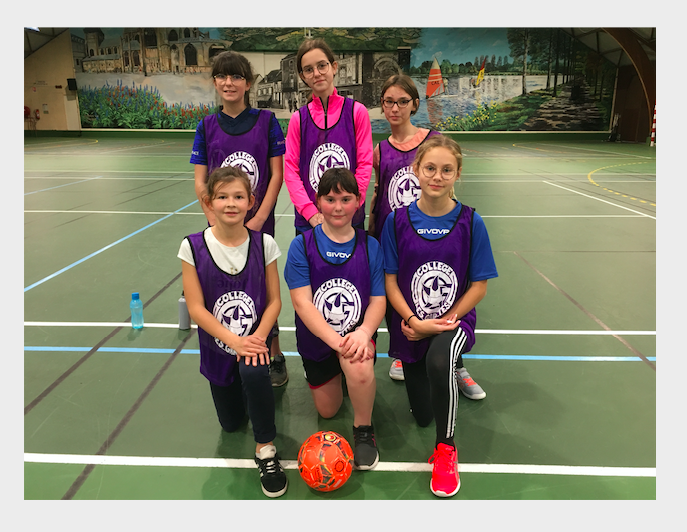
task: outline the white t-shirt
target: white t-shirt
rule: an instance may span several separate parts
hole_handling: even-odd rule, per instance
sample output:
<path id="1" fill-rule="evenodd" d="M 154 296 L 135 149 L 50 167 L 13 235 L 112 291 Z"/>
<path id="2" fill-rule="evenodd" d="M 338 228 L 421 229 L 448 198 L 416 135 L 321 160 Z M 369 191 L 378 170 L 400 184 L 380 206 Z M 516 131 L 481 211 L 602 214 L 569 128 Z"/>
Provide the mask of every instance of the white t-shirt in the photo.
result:
<path id="1" fill-rule="evenodd" d="M 235 247 L 230 247 L 220 243 L 214 235 L 211 226 L 204 230 L 204 235 L 206 243 L 211 256 L 217 265 L 223 270 L 231 274 L 235 274 L 243 270 L 246 263 L 249 243 L 248 236 L 243 243 Z M 266 233 L 262 233 L 263 238 L 263 242 L 265 265 L 268 265 L 282 255 L 276 242 L 273 237 Z M 189 240 L 184 239 L 181 244 L 177 257 L 195 267 L 195 264 Z"/>

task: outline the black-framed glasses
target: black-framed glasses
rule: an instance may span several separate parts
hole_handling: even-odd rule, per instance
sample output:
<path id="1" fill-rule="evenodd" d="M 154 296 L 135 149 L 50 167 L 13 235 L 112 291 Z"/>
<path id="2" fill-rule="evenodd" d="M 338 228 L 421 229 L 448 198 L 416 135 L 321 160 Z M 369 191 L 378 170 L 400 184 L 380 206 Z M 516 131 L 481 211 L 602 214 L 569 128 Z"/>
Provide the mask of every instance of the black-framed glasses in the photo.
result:
<path id="1" fill-rule="evenodd" d="M 313 76 L 316 68 L 319 73 L 323 75 L 327 73 L 329 69 L 330 63 L 328 62 L 319 62 L 316 67 L 308 66 L 304 67 L 301 71 L 304 77 L 309 78 Z"/>
<path id="2" fill-rule="evenodd" d="M 388 109 L 392 109 L 394 105 L 398 105 L 399 109 L 405 109 L 412 100 L 406 99 L 401 99 L 396 101 L 389 99 L 383 99 L 382 102 L 383 106 Z"/>
<path id="3" fill-rule="evenodd" d="M 233 74 L 229 75 L 225 74 L 218 74 L 214 76 L 214 79 L 223 82 L 227 82 L 225 81 L 230 80 L 234 83 L 238 83 L 242 81 L 243 80 L 244 82 L 246 78 L 244 76 L 237 74 Z"/>
<path id="4" fill-rule="evenodd" d="M 453 167 L 445 167 L 441 169 L 440 175 L 441 175 L 443 179 L 448 180 L 454 178 L 457 174 L 457 169 Z M 422 172 L 425 177 L 430 178 L 434 177 L 437 172 L 437 166 L 432 164 L 427 164 L 421 167 Z"/>

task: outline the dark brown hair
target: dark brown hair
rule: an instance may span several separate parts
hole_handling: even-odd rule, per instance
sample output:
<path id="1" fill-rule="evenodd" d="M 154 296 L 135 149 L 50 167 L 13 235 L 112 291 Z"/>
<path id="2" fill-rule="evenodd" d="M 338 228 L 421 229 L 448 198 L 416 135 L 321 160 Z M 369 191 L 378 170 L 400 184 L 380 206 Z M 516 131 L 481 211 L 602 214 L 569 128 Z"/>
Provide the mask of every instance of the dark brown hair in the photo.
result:
<path id="1" fill-rule="evenodd" d="M 323 197 L 333 191 L 336 193 L 348 192 L 353 194 L 359 198 L 360 194 L 358 184 L 352 171 L 344 167 L 337 167 L 326 170 L 323 174 L 318 185 L 317 198 Z"/>
<path id="2" fill-rule="evenodd" d="M 419 94 L 414 82 L 413 82 L 412 78 L 404 74 L 396 74 L 387 79 L 387 80 L 382 87 L 381 92 L 381 99 L 382 101 L 387 90 L 394 86 L 397 86 L 404 91 L 410 96 L 415 107 L 411 112 L 411 116 L 417 112 L 419 105 Z"/>
<path id="3" fill-rule="evenodd" d="M 224 51 L 213 57 L 211 75 L 213 79 L 217 74 L 232 75 L 237 74 L 243 76 L 248 84 L 252 84 L 255 78 L 252 69 L 251 63 L 242 55 L 233 51 Z M 244 101 L 246 106 L 250 106 L 249 93 L 248 88 L 244 95 Z"/>
<path id="4" fill-rule="evenodd" d="M 313 50 L 318 49 L 322 50 L 325 54 L 330 63 L 337 62 L 331 49 L 323 39 L 319 38 L 305 40 L 300 46 L 297 52 L 296 61 L 297 71 L 302 74 L 302 64 L 301 66 L 302 57 L 307 53 Z"/>

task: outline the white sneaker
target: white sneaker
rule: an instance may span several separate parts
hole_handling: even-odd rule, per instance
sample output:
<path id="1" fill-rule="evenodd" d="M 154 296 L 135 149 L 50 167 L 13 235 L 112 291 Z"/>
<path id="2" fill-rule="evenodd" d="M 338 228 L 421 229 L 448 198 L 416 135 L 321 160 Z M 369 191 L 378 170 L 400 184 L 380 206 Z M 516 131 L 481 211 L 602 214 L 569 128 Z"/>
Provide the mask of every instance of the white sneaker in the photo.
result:
<path id="1" fill-rule="evenodd" d="M 392 359 L 392 363 L 389 372 L 389 377 L 394 380 L 400 381 L 404 381 L 404 375 L 403 366 L 401 360 L 397 359 Z"/>
<path id="2" fill-rule="evenodd" d="M 479 400 L 485 398 L 486 394 L 483 390 L 472 378 L 463 366 L 456 371 L 457 382 L 460 390 L 468 399 Z"/>

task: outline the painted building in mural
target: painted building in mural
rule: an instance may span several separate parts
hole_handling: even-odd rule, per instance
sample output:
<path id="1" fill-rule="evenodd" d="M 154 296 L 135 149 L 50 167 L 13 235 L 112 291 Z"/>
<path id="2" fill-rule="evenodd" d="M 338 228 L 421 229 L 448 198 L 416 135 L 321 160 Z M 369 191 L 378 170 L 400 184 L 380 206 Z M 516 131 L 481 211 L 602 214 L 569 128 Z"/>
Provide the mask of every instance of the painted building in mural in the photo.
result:
<path id="1" fill-rule="evenodd" d="M 381 96 L 380 92 L 383 84 L 390 76 L 401 72 L 398 62 L 396 52 L 356 52 L 335 54 L 338 70 L 334 78 L 334 84 L 337 88 L 337 92 L 342 96 L 354 99 L 369 107 L 375 106 Z M 282 59 L 282 80 L 282 84 L 284 108 L 289 108 L 289 103 L 293 101 L 293 111 L 307 102 L 311 89 L 299 78 L 296 66 L 296 54 L 290 54 Z"/>
<path id="2" fill-rule="evenodd" d="M 229 49 L 230 42 L 219 39 L 211 39 L 208 33 L 203 33 L 197 28 L 126 28 L 119 37 L 106 37 L 101 28 L 84 28 L 87 57 L 82 60 L 82 71 L 90 73 L 140 73 L 147 75 L 163 73 L 188 74 L 210 72 L 212 57 L 218 53 Z"/>

